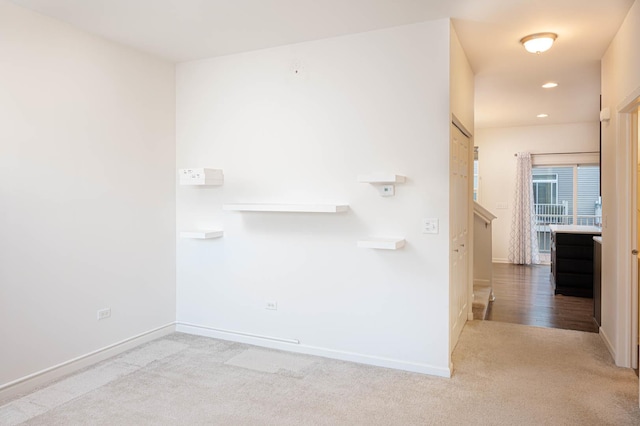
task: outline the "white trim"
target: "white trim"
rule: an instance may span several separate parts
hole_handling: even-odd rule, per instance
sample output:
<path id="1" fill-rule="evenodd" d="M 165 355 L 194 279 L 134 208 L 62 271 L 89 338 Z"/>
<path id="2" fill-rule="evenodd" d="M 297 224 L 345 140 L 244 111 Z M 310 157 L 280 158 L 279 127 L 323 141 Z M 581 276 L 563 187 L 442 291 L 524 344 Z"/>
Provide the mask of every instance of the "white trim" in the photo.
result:
<path id="1" fill-rule="evenodd" d="M 622 171 L 624 178 L 623 184 L 617 187 L 619 193 L 624 196 L 618 197 L 617 212 L 618 225 L 617 230 L 618 253 L 617 260 L 618 281 L 616 295 L 616 335 L 614 339 L 616 343 L 615 350 L 616 355 L 614 359 L 617 366 L 630 368 L 630 328 L 631 324 L 630 305 L 630 294 L 631 280 L 630 273 L 631 267 L 628 257 L 631 247 L 630 225 L 631 219 L 631 204 L 629 200 L 631 179 L 630 158 L 617 158 L 616 167 Z M 627 128 L 629 120 L 626 113 L 618 113 L 617 128 L 617 142 L 623 145 L 623 152 L 629 153 L 631 149 L 629 132 Z"/>
<path id="2" fill-rule="evenodd" d="M 632 112 L 633 106 L 637 103 L 636 99 L 640 98 L 640 86 L 635 89 L 620 102 L 617 106 L 617 113 L 627 113 Z"/>
<path id="3" fill-rule="evenodd" d="M 599 334 L 605 346 L 611 355 L 614 361 L 616 358 L 616 352 L 614 346 L 612 345 L 610 340 L 606 334 L 605 330 L 601 327 L 599 329 Z"/>
<path id="4" fill-rule="evenodd" d="M 262 335 L 251 333 L 236 331 L 225 329 L 211 327 L 192 323 L 177 321 L 176 324 L 176 331 L 181 332 L 183 327 L 189 328 L 191 327 L 203 329 L 219 334 L 220 333 L 231 335 L 249 337 L 249 338 L 266 340 L 284 343 L 294 344 L 298 344 L 301 342 L 299 340 Z M 227 340 L 222 338 L 220 339 Z"/>
<path id="5" fill-rule="evenodd" d="M 630 168 L 631 180 L 630 185 L 631 193 L 629 198 L 631 203 L 630 216 L 630 231 L 631 239 L 630 243 L 631 249 L 628 253 L 638 249 L 638 228 L 637 223 L 638 217 L 637 213 L 638 199 L 638 160 L 637 112 L 635 112 L 626 116 L 627 124 L 632 128 L 630 133 L 632 153 L 630 157 Z M 630 276 L 630 289 L 631 293 L 630 297 L 631 305 L 630 309 L 631 327 L 630 334 L 631 338 L 630 345 L 630 368 L 638 369 L 638 274 L 638 256 L 632 255 L 630 263 L 631 268 L 629 272 Z M 639 102 L 635 99 L 634 106 L 634 110 L 637 110 Z"/>
<path id="6" fill-rule="evenodd" d="M 508 264 L 510 263 L 507 258 L 492 258 L 492 263 Z"/>
<path id="7" fill-rule="evenodd" d="M 38 387 L 57 379 L 119 354 L 140 345 L 164 336 L 170 334 L 175 331 L 175 324 L 173 322 L 120 341 L 96 350 L 34 373 L 4 384 L 0 385 L 0 402 L 31 391 Z"/>
<path id="8" fill-rule="evenodd" d="M 632 180 L 638 179 L 634 172 L 636 165 L 636 160 L 632 155 L 636 141 L 632 141 L 631 120 L 633 109 L 639 105 L 640 87 L 626 97 L 624 101 L 617 106 L 616 147 L 618 152 L 622 151 L 628 154 L 617 158 L 616 167 L 622 172 L 622 185 L 618 186 L 620 194 L 625 194 L 616 205 L 617 211 L 617 251 L 623 255 L 617 256 L 616 269 L 618 275 L 616 297 L 616 329 L 615 364 L 621 367 L 631 368 L 636 357 L 637 337 L 636 326 L 638 319 L 638 307 L 637 284 L 633 283 L 631 250 L 636 248 L 634 237 L 632 233 L 632 219 L 636 206 L 631 205 L 634 198 Z"/>
<path id="9" fill-rule="evenodd" d="M 293 339 L 259 337 L 250 333 L 231 332 L 211 327 L 177 321 L 175 331 L 196 335 L 214 338 L 292 352 L 318 356 L 352 362 L 407 371 L 443 377 L 451 377 L 451 367 L 447 368 L 438 367 L 426 364 L 373 356 L 301 344 L 290 343 L 286 340 L 298 341 Z"/>
<path id="10" fill-rule="evenodd" d="M 600 163 L 600 155 L 598 151 L 593 153 L 558 153 L 555 155 L 543 155 L 532 153 L 532 165 L 538 167 L 555 167 L 579 165 L 595 165 Z"/>

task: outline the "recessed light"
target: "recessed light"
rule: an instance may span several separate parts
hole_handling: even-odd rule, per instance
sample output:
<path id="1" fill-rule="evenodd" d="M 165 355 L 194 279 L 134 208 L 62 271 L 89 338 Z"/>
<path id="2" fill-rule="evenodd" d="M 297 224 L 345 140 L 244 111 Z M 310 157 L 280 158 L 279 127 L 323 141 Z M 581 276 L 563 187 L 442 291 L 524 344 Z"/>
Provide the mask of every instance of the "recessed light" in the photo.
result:
<path id="1" fill-rule="evenodd" d="M 548 116 L 548 114 L 542 113 L 543 114 L 539 114 L 535 117 L 540 118 L 547 118 Z"/>
<path id="2" fill-rule="evenodd" d="M 549 82 L 544 84 L 543 83 L 542 88 L 548 89 L 546 88 L 554 88 L 558 86 L 558 83 L 553 82 Z"/>

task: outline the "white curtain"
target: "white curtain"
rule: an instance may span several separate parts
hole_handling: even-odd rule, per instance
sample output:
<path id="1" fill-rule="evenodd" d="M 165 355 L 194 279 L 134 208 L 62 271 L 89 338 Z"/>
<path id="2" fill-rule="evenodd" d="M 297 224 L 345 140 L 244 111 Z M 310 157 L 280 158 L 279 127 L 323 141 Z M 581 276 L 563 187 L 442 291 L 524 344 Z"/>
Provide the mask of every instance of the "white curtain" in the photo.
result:
<path id="1" fill-rule="evenodd" d="M 509 257 L 509 261 L 514 264 L 540 264 L 539 258 L 538 241 L 535 226 L 535 218 L 532 179 L 532 165 L 530 152 L 520 152 L 516 154 L 517 159 L 516 182 L 510 240 Z"/>

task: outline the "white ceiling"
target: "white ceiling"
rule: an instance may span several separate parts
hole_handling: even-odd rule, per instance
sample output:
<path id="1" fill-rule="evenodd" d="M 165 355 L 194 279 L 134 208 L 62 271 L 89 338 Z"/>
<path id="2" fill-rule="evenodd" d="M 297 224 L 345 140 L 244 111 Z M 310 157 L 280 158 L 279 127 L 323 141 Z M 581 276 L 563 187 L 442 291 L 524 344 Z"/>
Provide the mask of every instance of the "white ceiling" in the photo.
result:
<path id="1" fill-rule="evenodd" d="M 592 121 L 598 121 L 600 82 L 600 59 L 634 0 L 178 0 L 10 0 L 15 3 L 74 25 L 88 31 L 176 62 L 198 59 L 377 29 L 427 20 L 451 17 L 476 75 L 476 127 L 493 127 Z M 527 34 L 545 31 L 557 32 L 558 40 L 549 52 L 540 55 L 528 54 L 519 43 L 519 39 Z M 545 90 L 539 86 L 550 79 L 560 84 L 557 89 Z M 535 118 L 542 111 L 550 116 L 545 119 Z"/>

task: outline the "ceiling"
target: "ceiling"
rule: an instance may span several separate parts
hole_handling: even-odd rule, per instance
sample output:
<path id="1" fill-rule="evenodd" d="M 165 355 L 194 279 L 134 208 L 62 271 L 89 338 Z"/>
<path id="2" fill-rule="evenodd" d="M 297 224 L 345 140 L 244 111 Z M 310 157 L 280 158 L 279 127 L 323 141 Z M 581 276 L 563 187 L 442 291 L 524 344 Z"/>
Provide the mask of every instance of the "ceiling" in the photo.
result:
<path id="1" fill-rule="evenodd" d="M 476 76 L 476 127 L 498 127 L 598 121 L 600 85 L 600 60 L 634 0 L 334 0 L 10 0 L 14 3 L 66 22 L 88 31 L 175 62 L 180 62 L 360 32 L 429 20 L 451 17 Z M 538 55 L 527 53 L 518 40 L 529 33 L 552 31 L 558 34 L 558 39 L 551 51 Z M 560 84 L 556 89 L 541 89 L 541 84 L 554 80 Z M 535 118 L 540 113 L 550 114 L 546 119 Z"/>

